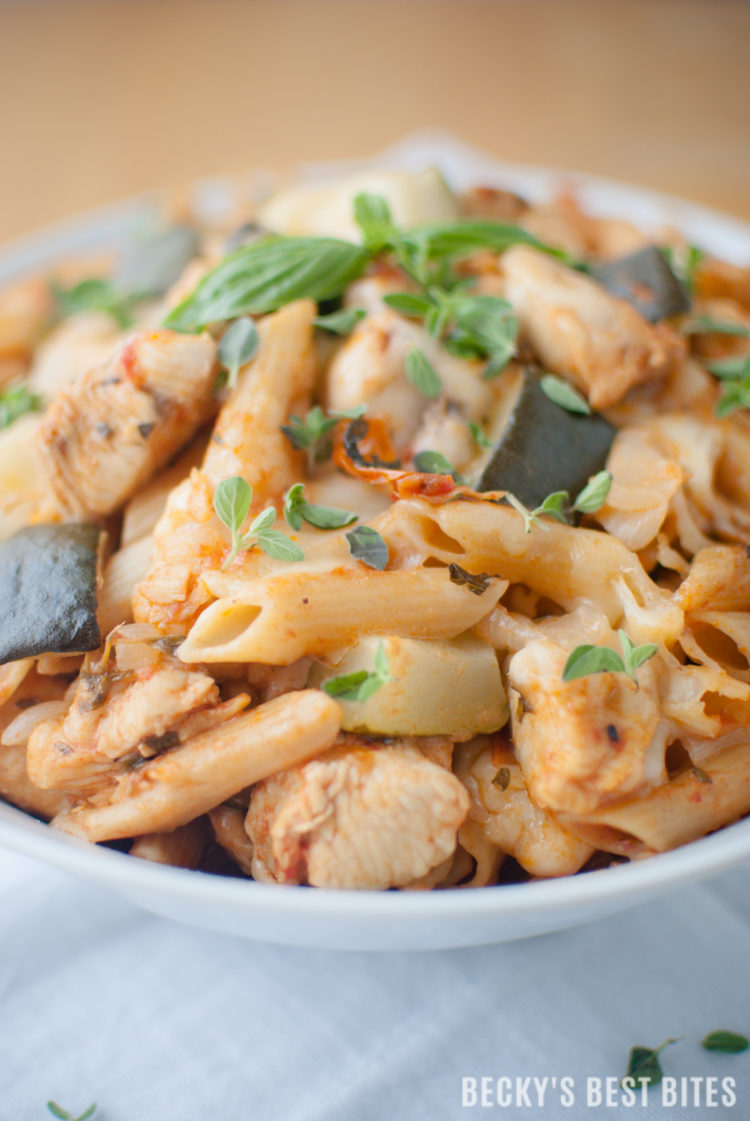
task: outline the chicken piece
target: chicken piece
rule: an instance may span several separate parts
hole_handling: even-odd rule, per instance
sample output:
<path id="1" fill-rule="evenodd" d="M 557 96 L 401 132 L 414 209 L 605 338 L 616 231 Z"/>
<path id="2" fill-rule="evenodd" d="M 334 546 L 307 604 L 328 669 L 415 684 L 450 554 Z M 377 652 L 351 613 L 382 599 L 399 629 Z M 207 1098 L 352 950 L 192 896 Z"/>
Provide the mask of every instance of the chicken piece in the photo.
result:
<path id="1" fill-rule="evenodd" d="M 189 739 L 185 744 L 131 768 L 120 768 L 114 783 L 54 819 L 53 826 L 93 841 L 136 836 L 146 833 L 168 831 L 189 822 L 270 775 L 311 758 L 332 746 L 340 727 L 340 705 L 319 690 L 306 690 L 281 696 Z"/>
<path id="2" fill-rule="evenodd" d="M 29 375 L 29 387 L 47 400 L 51 400 L 60 392 L 67 389 L 80 375 L 101 365 L 109 359 L 122 338 L 122 331 L 111 315 L 101 311 L 83 311 L 70 316 L 55 326 L 40 344 L 35 352 Z"/>
<path id="3" fill-rule="evenodd" d="M 452 773 L 428 760 L 416 748 L 400 745 L 382 746 L 363 739 L 353 748 L 353 736 L 322 758 L 274 776 L 257 786 L 252 794 L 245 826 L 256 848 L 252 867 L 256 879 L 334 888 L 381 889 L 404 886 L 425 875 L 455 852 L 456 833 L 467 813 L 470 801 L 465 789 Z"/>
<path id="4" fill-rule="evenodd" d="M 585 392 L 594 408 L 601 409 L 615 404 L 636 384 L 664 377 L 686 353 L 685 341 L 667 324 L 650 325 L 631 305 L 608 294 L 598 283 L 539 251 L 525 246 L 514 246 L 504 254 L 501 261 L 505 296 L 513 305 L 520 322 L 521 332 L 546 367 L 569 378 Z"/>
<path id="5" fill-rule="evenodd" d="M 218 569 L 229 550 L 229 536 L 213 510 L 213 492 L 221 480 L 240 474 L 254 487 L 254 503 L 250 518 L 304 475 L 303 456 L 279 430 L 292 413 L 304 411 L 314 383 L 316 370 L 313 320 L 317 306 L 310 301 L 297 301 L 259 323 L 260 344 L 256 357 L 240 370 L 238 380 L 220 413 L 201 468 L 173 489 L 154 533 L 156 557 L 133 597 L 134 619 L 152 623 L 164 632 L 184 632 L 211 598 L 199 578 L 203 570 Z"/>
<path id="6" fill-rule="evenodd" d="M 254 847 L 244 825 L 245 812 L 234 806 L 223 804 L 210 811 L 209 817 L 216 841 L 228 854 L 241 870 L 248 875 L 252 875 L 252 863 Z"/>
<path id="7" fill-rule="evenodd" d="M 472 801 L 469 820 L 475 824 L 481 838 L 497 846 L 502 852 L 511 856 L 531 875 L 545 877 L 575 874 L 593 853 L 593 848 L 566 831 L 551 811 L 537 807 L 530 799 L 521 771 L 510 747 L 499 735 L 486 742 L 484 737 L 459 747 L 456 772 L 468 790 Z M 459 840 L 465 836 L 462 828 Z"/>
<path id="8" fill-rule="evenodd" d="M 23 372 L 36 346 L 53 317 L 53 299 L 48 285 L 43 279 L 35 278 L 20 282 L 0 292 L 0 385 Z"/>
<path id="9" fill-rule="evenodd" d="M 174 747 L 205 728 L 195 726 L 195 718 L 201 714 L 203 724 L 210 714 L 209 724 L 221 723 L 246 707 L 250 699 L 245 693 L 221 705 L 218 687 L 211 676 L 199 670 L 188 670 L 173 658 L 145 643 L 126 643 L 130 665 L 140 657 L 142 664 L 136 668 L 124 668 L 125 653 L 120 646 L 106 664 L 90 663 L 74 684 L 69 711 L 36 727 L 29 740 L 28 757 L 29 774 L 38 787 L 64 789 L 78 794 L 92 792 L 116 778 L 118 761 L 148 758 Z"/>
<path id="10" fill-rule="evenodd" d="M 64 508 L 74 516 L 102 516 L 114 511 L 152 477 L 193 434 L 212 412 L 217 348 L 210 335 L 190 336 L 159 330 L 140 332 L 123 345 L 109 363 L 87 373 L 57 397 L 48 408 L 38 433 L 38 445 L 53 489 Z"/>
<path id="11" fill-rule="evenodd" d="M 466 420 L 480 420 L 487 411 L 492 398 L 492 390 L 481 378 L 483 363 L 458 358 L 452 355 L 420 325 L 387 309 L 363 320 L 335 355 L 330 365 L 327 386 L 327 405 L 330 410 L 344 411 L 365 403 L 369 414 L 381 414 L 387 419 L 395 450 L 404 453 L 420 431 L 425 411 L 425 397 L 407 380 L 404 362 L 411 351 L 420 349 L 441 378 L 444 397 L 463 413 Z"/>
<path id="12" fill-rule="evenodd" d="M 643 664 L 638 671 L 638 687 L 623 673 L 605 672 L 563 682 L 562 671 L 569 651 L 549 640 L 533 641 L 511 658 L 509 665 L 513 735 L 517 756 L 530 797 L 539 808 L 582 815 L 645 786 L 663 781 L 666 721 L 662 721 L 653 660 Z"/>
<path id="13" fill-rule="evenodd" d="M 202 858 L 209 835 L 208 824 L 205 817 L 201 817 L 169 832 L 146 834 L 135 839 L 130 851 L 130 855 L 153 862 L 182 868 L 193 869 L 197 868 Z"/>
<path id="14" fill-rule="evenodd" d="M 34 725 L 34 710 L 55 711 L 61 703 L 68 683 L 63 678 L 42 677 L 24 661 L 7 664 L 0 672 L 5 678 L 0 696 L 0 796 L 23 810 L 45 818 L 50 818 L 67 807 L 69 800 L 65 793 L 57 790 L 41 790 L 31 780 L 27 771 L 27 739 Z"/>

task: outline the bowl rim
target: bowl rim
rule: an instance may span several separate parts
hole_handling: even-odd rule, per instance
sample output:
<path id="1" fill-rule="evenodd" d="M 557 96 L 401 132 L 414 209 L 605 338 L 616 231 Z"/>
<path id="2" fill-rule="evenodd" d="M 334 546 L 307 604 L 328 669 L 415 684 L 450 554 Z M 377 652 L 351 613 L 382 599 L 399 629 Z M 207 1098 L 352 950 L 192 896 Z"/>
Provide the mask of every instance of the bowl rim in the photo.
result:
<path id="1" fill-rule="evenodd" d="M 0 844 L 53 866 L 128 892 L 144 891 L 181 900 L 300 918 L 353 919 L 415 919 L 543 916 L 567 909 L 612 901 L 636 900 L 730 868 L 750 858 L 750 817 L 666 853 L 596 871 L 517 884 L 494 885 L 480 889 L 455 888 L 421 892 L 284 888 L 237 877 L 216 875 L 155 864 L 63 834 L 9 804 L 0 802 Z M 435 164 L 461 187 L 480 180 L 531 193 L 535 197 L 549 196 L 562 181 L 571 185 L 593 213 L 615 213 L 624 206 L 624 216 L 649 226 L 674 223 L 688 236 L 704 242 L 710 250 L 735 260 L 750 256 L 750 224 L 704 205 L 622 181 L 548 167 L 509 163 L 489 157 L 446 133 L 432 130 L 411 135 L 369 161 L 344 161 L 310 170 L 317 179 L 325 169 L 336 174 L 369 166 L 409 169 Z M 154 215 L 169 196 L 159 189 L 82 212 L 0 245 L 0 282 L 27 275 L 75 252 L 114 245 Z M 243 177 L 220 175 L 194 183 L 195 199 L 209 200 L 235 186 Z"/>

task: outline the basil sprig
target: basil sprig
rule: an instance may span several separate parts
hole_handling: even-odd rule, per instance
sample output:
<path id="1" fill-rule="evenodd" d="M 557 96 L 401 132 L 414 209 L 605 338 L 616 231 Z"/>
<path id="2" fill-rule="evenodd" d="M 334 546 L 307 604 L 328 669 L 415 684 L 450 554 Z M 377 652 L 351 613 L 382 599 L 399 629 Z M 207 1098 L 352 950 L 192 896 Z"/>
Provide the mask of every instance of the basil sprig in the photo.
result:
<path id="1" fill-rule="evenodd" d="M 451 261 L 483 248 L 500 251 L 514 244 L 527 244 L 560 257 L 565 255 L 548 247 L 521 228 L 503 223 L 468 219 L 428 224 L 402 232 L 394 223 L 386 200 L 379 195 L 361 194 L 354 199 L 354 216 L 363 234 L 363 246 L 335 238 L 270 235 L 233 251 L 201 280 L 194 291 L 167 315 L 163 325 L 180 331 L 193 332 L 209 324 L 247 314 L 264 314 L 302 297 L 319 301 L 339 296 L 349 284 L 363 274 L 371 260 L 383 252 L 392 253 L 402 268 L 424 288 L 452 289 L 460 282 L 451 269 Z M 437 310 L 432 320 L 440 318 Z"/>
<path id="2" fill-rule="evenodd" d="M 332 677 L 324 681 L 321 686 L 322 690 L 332 697 L 344 701 L 354 701 L 362 703 L 367 700 L 384 685 L 393 680 L 390 674 L 387 657 L 381 640 L 378 646 L 374 661 L 374 671 L 368 671 L 363 669 L 346 674 Z"/>
<path id="3" fill-rule="evenodd" d="M 408 353 L 405 362 L 405 369 L 406 377 L 421 394 L 429 399 L 435 399 L 439 397 L 442 391 L 442 382 L 438 374 L 421 349 L 415 348 Z"/>
<path id="4" fill-rule="evenodd" d="M 465 479 L 456 470 L 447 458 L 440 452 L 426 449 L 415 454 L 413 458 L 413 464 L 417 471 L 429 474 L 450 474 L 458 485 L 465 485 Z"/>
<path id="5" fill-rule="evenodd" d="M 590 644 L 580 645 L 573 650 L 567 659 L 563 670 L 562 679 L 567 682 L 586 676 L 607 672 L 625 673 L 637 685 L 636 669 L 656 654 L 659 647 L 649 643 L 635 646 L 623 630 L 619 630 L 618 634 L 622 652 L 622 656 L 608 646 L 597 646 Z"/>
<path id="6" fill-rule="evenodd" d="M 253 549 L 256 545 L 265 553 L 275 559 L 296 562 L 304 559 L 303 550 L 285 534 L 271 528 L 276 517 L 276 509 L 268 507 L 259 513 L 249 526 L 247 533 L 242 533 L 242 526 L 248 515 L 252 503 L 253 489 L 247 481 L 239 475 L 221 481 L 215 490 L 213 503 L 216 514 L 232 534 L 232 548 L 221 569 L 226 570 L 240 551 Z"/>
<path id="7" fill-rule="evenodd" d="M 540 380 L 540 387 L 548 398 L 561 407 L 570 412 L 587 415 L 591 414 L 591 408 L 587 400 L 568 382 L 556 375 L 546 374 Z"/>
<path id="8" fill-rule="evenodd" d="M 168 314 L 164 322 L 166 327 L 185 332 L 196 331 L 214 322 L 248 314 L 262 314 L 273 311 L 297 299 L 306 298 L 319 301 L 339 296 L 351 282 L 361 276 L 369 260 L 368 251 L 361 246 L 334 238 L 273 236 L 256 241 L 233 252 L 203 278 L 192 293 Z"/>
<path id="9" fill-rule="evenodd" d="M 304 497 L 304 484 L 299 483 L 292 486 L 286 494 L 284 502 L 284 512 L 286 520 L 292 529 L 300 531 L 303 521 L 317 528 L 325 530 L 336 529 L 348 526 L 359 519 L 356 513 L 336 508 L 322 506 L 309 503 Z"/>
<path id="10" fill-rule="evenodd" d="M 10 426 L 16 420 L 27 413 L 41 410 L 43 406 L 42 397 L 32 392 L 22 383 L 0 390 L 0 430 Z"/>
<path id="11" fill-rule="evenodd" d="M 313 322 L 316 327 L 337 335 L 344 336 L 350 334 L 354 328 L 367 314 L 363 308 L 339 309 L 326 315 L 320 315 L 314 318 Z"/>

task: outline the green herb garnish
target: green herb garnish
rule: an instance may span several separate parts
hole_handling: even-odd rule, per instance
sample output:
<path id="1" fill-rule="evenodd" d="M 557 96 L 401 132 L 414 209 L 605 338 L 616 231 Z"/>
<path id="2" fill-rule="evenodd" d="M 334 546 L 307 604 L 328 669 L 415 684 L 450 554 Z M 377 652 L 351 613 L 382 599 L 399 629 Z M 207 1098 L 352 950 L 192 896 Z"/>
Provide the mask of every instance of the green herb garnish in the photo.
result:
<path id="1" fill-rule="evenodd" d="M 366 315 L 365 309 L 360 308 L 343 309 L 315 317 L 313 321 L 315 326 L 338 335 L 349 335 L 354 328 Z"/>
<path id="2" fill-rule="evenodd" d="M 730 1054 L 745 1052 L 750 1046 L 750 1042 L 745 1036 L 724 1030 L 720 1030 L 708 1034 L 701 1042 L 701 1046 L 706 1050 Z"/>
<path id="3" fill-rule="evenodd" d="M 715 415 L 720 418 L 727 416 L 739 408 L 750 408 L 750 354 L 743 354 L 706 362 L 706 368 L 722 381 L 722 392 L 715 406 Z"/>
<path id="4" fill-rule="evenodd" d="M 750 327 L 742 324 L 716 320 L 708 316 L 702 316 L 685 323 L 682 329 L 687 334 L 715 334 L 739 337 L 750 337 Z"/>
<path id="5" fill-rule="evenodd" d="M 325 530 L 336 529 L 349 525 L 358 519 L 358 514 L 340 509 L 311 504 L 304 497 L 304 484 L 299 483 L 292 486 L 286 494 L 284 502 L 284 514 L 289 525 L 296 530 L 301 529 L 303 520 L 314 527 Z"/>
<path id="6" fill-rule="evenodd" d="M 491 781 L 493 785 L 497 786 L 503 791 L 507 790 L 510 783 L 511 775 L 509 767 L 500 767 Z"/>
<path id="7" fill-rule="evenodd" d="M 389 549 L 386 541 L 376 530 L 363 524 L 345 535 L 351 555 L 369 567 L 379 570 L 384 570 L 389 560 Z"/>
<path id="8" fill-rule="evenodd" d="M 40 411 L 43 407 L 43 401 L 40 396 L 32 392 L 24 385 L 20 384 L 0 390 L 0 430 L 8 427 L 16 420 L 29 412 Z"/>
<path id="9" fill-rule="evenodd" d="M 481 450 L 490 450 L 493 446 L 492 442 L 486 435 L 482 428 L 476 422 L 470 421 L 468 427 L 473 440 Z"/>
<path id="10" fill-rule="evenodd" d="M 75 1117 L 68 1111 L 54 1101 L 51 1100 L 47 1102 L 47 1107 L 50 1113 L 61 1121 L 86 1121 L 93 1116 L 97 1108 L 97 1102 L 92 1103 L 82 1114 Z"/>
<path id="11" fill-rule="evenodd" d="M 420 349 L 414 349 L 407 355 L 405 365 L 406 377 L 423 396 L 432 399 L 439 397 L 442 391 L 442 381 L 432 365 Z"/>
<path id="12" fill-rule="evenodd" d="M 443 454 L 432 450 L 424 450 L 414 454 L 413 463 L 417 471 L 429 474 L 446 474 L 451 475 L 456 483 L 462 485 L 465 481 Z"/>
<path id="13" fill-rule="evenodd" d="M 393 680 L 390 674 L 388 660 L 381 640 L 378 646 L 374 661 L 374 671 L 361 670 L 346 674 L 332 677 L 324 681 L 321 686 L 322 690 L 332 697 L 344 701 L 356 701 L 362 703 L 368 699 L 385 684 Z"/>
<path id="14" fill-rule="evenodd" d="M 589 514 L 597 512 L 605 503 L 610 491 L 613 480 L 612 473 L 605 471 L 601 471 L 592 477 L 576 498 L 572 508 L 577 512 Z"/>
<path id="15" fill-rule="evenodd" d="M 464 569 L 456 563 L 449 564 L 449 574 L 451 582 L 461 586 L 467 587 L 469 591 L 478 596 L 482 595 L 492 583 L 494 579 L 492 575 L 485 573 L 472 573 Z"/>
<path id="16" fill-rule="evenodd" d="M 271 236 L 254 242 L 233 252 L 203 278 L 192 293 L 168 314 L 164 322 L 165 327 L 187 332 L 196 331 L 211 323 L 247 314 L 262 314 L 273 311 L 297 299 L 306 298 L 319 301 L 339 296 L 349 284 L 363 273 L 369 259 L 367 249 L 339 239 Z"/>
<path id="17" fill-rule="evenodd" d="M 396 245 L 399 237 L 399 232 L 393 222 L 389 205 L 383 196 L 371 193 L 362 192 L 355 197 L 353 203 L 354 218 L 362 233 L 363 241 L 369 252 L 375 255 Z"/>
<path id="18" fill-rule="evenodd" d="M 241 317 L 234 321 L 223 334 L 218 350 L 219 360 L 228 374 L 227 384 L 230 389 L 235 386 L 240 368 L 249 362 L 256 353 L 259 345 L 259 337 L 254 321 L 248 317 Z"/>
<path id="19" fill-rule="evenodd" d="M 62 317 L 67 317 L 83 311 L 96 310 L 110 315 L 121 328 L 127 328 L 133 324 L 133 309 L 138 297 L 123 293 L 116 289 L 111 282 L 102 278 L 87 278 L 70 287 L 65 287 L 55 282 L 51 283 L 51 290 L 56 302 L 59 313 Z"/>
<path id="20" fill-rule="evenodd" d="M 241 529 L 251 507 L 253 492 L 251 485 L 241 476 L 234 476 L 219 483 L 214 494 L 214 508 L 219 518 L 232 533 L 232 550 L 222 566 L 222 570 L 226 570 L 240 551 L 251 549 L 257 545 L 264 553 L 275 559 L 297 562 L 305 558 L 301 548 L 284 534 L 271 528 L 276 517 L 276 510 L 272 507 L 267 507 L 252 521 L 246 534 L 242 534 Z"/>
<path id="21" fill-rule="evenodd" d="M 540 385 L 546 396 L 556 404 L 570 412 L 590 415 L 592 410 L 585 398 L 568 382 L 556 375 L 546 374 L 540 380 Z"/>
<path id="22" fill-rule="evenodd" d="M 312 471 L 316 464 L 326 461 L 332 453 L 332 442 L 330 433 L 340 419 L 355 419 L 362 416 L 366 410 L 364 405 L 346 411 L 334 412 L 327 416 L 321 407 L 316 405 L 308 411 L 304 419 L 294 415 L 290 416 L 288 424 L 281 426 L 281 430 L 294 447 L 307 452 L 308 470 Z"/>
<path id="23" fill-rule="evenodd" d="M 650 643 L 635 646 L 623 630 L 618 630 L 622 656 L 610 647 L 586 644 L 576 647 L 567 658 L 563 671 L 562 678 L 565 683 L 582 677 L 605 672 L 625 673 L 637 686 L 636 669 L 657 653 L 658 647 Z"/>
<path id="24" fill-rule="evenodd" d="M 657 1084 L 662 1081 L 663 1073 L 658 1056 L 666 1047 L 677 1042 L 677 1039 L 668 1039 L 655 1049 L 639 1046 L 633 1047 L 630 1052 L 626 1077 L 638 1082 L 644 1082 L 650 1084 Z"/>
<path id="25" fill-rule="evenodd" d="M 680 248 L 668 247 L 661 247 L 661 252 L 671 270 L 687 291 L 690 296 L 693 292 L 697 268 L 706 255 L 704 251 L 692 245 Z"/>

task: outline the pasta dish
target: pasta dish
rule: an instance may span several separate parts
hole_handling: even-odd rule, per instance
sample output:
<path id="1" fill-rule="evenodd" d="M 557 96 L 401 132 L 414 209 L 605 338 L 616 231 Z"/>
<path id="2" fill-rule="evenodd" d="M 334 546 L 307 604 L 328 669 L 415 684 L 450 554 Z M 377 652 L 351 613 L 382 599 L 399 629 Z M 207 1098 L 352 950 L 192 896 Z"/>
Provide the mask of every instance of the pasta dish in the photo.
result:
<path id="1" fill-rule="evenodd" d="M 426 890 L 562 876 L 662 853 L 738 820 L 750 805 L 750 271 L 712 257 L 671 228 L 646 234 L 622 218 L 588 215 L 569 192 L 542 204 L 484 185 L 459 195 L 429 168 L 421 173 L 379 173 L 279 193 L 230 229 L 209 228 L 176 213 L 110 258 L 64 260 L 51 275 L 24 278 L 0 294 L 0 796 L 58 829 L 153 861 L 279 883 L 331 888 Z"/>

